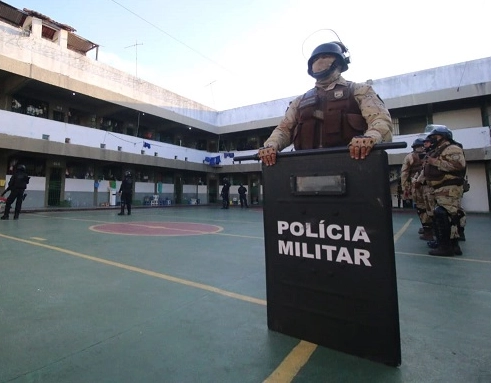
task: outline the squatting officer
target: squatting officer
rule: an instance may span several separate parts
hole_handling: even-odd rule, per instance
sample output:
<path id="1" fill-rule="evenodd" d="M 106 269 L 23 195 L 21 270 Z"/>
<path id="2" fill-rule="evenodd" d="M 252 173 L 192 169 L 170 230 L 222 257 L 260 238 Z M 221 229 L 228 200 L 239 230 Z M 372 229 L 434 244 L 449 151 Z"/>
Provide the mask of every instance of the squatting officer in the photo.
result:
<path id="1" fill-rule="evenodd" d="M 316 80 L 315 87 L 293 101 L 287 110 L 285 116 L 266 141 L 263 148 L 259 149 L 258 155 L 265 165 L 274 165 L 276 161 L 276 153 L 293 143 L 296 150 L 340 146 L 349 146 L 351 157 L 355 159 L 364 159 L 376 143 L 392 141 L 392 123 L 390 115 L 383 102 L 368 83 L 356 83 L 347 81 L 340 74 L 347 70 L 350 62 L 347 49 L 341 42 L 328 42 L 315 48 L 308 62 L 308 74 Z"/>

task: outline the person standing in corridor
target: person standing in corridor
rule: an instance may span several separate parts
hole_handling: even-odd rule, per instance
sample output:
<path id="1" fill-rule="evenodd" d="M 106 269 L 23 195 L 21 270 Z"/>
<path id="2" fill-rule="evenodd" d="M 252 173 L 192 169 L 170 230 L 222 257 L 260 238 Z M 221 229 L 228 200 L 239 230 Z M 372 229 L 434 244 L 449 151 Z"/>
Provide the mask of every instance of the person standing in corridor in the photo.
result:
<path id="1" fill-rule="evenodd" d="M 229 199 L 229 190 L 231 185 L 227 178 L 224 178 L 223 181 L 223 186 L 220 195 L 222 198 L 222 209 L 228 209 L 230 204 Z"/>
<path id="2" fill-rule="evenodd" d="M 132 200 L 133 188 L 133 181 L 131 172 L 127 171 L 120 187 L 119 192 L 121 199 L 121 212 L 117 215 L 125 215 L 125 205 L 129 216 L 131 213 Z"/>
<path id="3" fill-rule="evenodd" d="M 239 196 L 241 208 L 244 208 L 244 205 L 247 209 L 248 208 L 247 197 L 247 190 L 243 185 L 242 183 L 241 183 L 238 189 Z"/>
<path id="4" fill-rule="evenodd" d="M 8 220 L 11 206 L 15 200 L 14 220 L 18 220 L 21 210 L 22 206 L 25 196 L 25 191 L 29 182 L 30 178 L 26 172 L 26 167 L 23 165 L 18 165 L 14 173 L 9 181 L 8 186 L 5 190 L 1 195 L 3 197 L 6 192 L 11 191 L 6 201 L 5 210 L 3 215 L 0 219 L 3 220 Z"/>

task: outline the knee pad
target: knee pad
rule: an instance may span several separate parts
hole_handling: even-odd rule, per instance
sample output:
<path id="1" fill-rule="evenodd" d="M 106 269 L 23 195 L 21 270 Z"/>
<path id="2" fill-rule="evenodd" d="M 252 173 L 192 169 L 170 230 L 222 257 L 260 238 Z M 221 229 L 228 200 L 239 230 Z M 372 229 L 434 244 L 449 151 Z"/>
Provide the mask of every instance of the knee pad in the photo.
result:
<path id="1" fill-rule="evenodd" d="M 444 217 L 448 218 L 449 216 L 449 215 L 446 209 L 441 206 L 436 206 L 434 209 L 434 214 L 435 218 L 440 218 Z"/>

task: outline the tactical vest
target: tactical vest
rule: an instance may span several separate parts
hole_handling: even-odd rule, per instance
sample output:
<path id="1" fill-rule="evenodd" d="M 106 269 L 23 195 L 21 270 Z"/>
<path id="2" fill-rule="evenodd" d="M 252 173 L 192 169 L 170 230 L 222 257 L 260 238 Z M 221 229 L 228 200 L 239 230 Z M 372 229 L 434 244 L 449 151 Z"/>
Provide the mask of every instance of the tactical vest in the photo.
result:
<path id="1" fill-rule="evenodd" d="M 132 193 L 133 189 L 133 180 L 130 178 L 125 178 L 122 183 L 121 187 L 121 191 L 127 193 Z"/>
<path id="2" fill-rule="evenodd" d="M 26 174 L 24 173 L 16 173 L 14 177 L 14 181 L 12 186 L 12 190 L 13 189 L 23 190 L 27 188 L 27 185 L 29 182 L 30 177 Z"/>
<path id="3" fill-rule="evenodd" d="M 292 140 L 296 150 L 307 149 L 313 149 L 325 147 L 344 146 L 348 145 L 351 140 L 354 136 L 363 135 L 368 126 L 361 113 L 359 106 L 354 97 L 352 87 L 353 82 L 349 82 L 347 86 L 338 84 L 332 89 L 327 91 L 319 88 L 312 89 L 303 95 L 298 106 L 296 117 L 298 123 L 294 129 Z"/>
<path id="4" fill-rule="evenodd" d="M 437 186 L 463 185 L 464 181 L 464 177 L 466 173 L 466 168 L 458 171 L 452 172 L 448 172 L 442 171 L 435 166 L 430 165 L 427 161 L 424 166 L 424 175 L 427 181 L 429 181 L 434 187 Z M 434 150 L 428 153 L 428 157 L 438 158 L 442 153 L 448 146 L 453 145 L 449 142 L 442 145 Z"/>
<path id="5" fill-rule="evenodd" d="M 408 167 L 409 177 L 410 179 L 417 172 L 421 170 L 422 166 L 422 162 L 421 158 L 420 153 L 414 152 L 412 153 L 411 154 L 413 159 L 413 163 Z M 423 155 L 424 157 L 424 152 Z"/>

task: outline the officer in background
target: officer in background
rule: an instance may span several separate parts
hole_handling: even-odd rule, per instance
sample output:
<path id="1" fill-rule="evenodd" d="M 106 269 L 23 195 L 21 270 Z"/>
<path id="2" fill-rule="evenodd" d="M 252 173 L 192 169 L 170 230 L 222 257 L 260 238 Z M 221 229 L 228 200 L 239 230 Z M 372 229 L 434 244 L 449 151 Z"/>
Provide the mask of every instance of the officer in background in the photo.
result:
<path id="1" fill-rule="evenodd" d="M 283 119 L 259 150 L 258 155 L 262 162 L 267 166 L 276 164 L 276 153 L 293 143 L 296 150 L 320 148 L 349 145 L 351 159 L 364 159 L 376 143 L 392 141 L 392 124 L 391 117 L 383 102 L 368 83 L 355 83 L 347 81 L 340 74 L 347 70 L 350 62 L 347 48 L 340 42 L 328 42 L 315 48 L 308 62 L 308 74 L 316 80 L 315 87 L 292 101 Z"/>
<path id="2" fill-rule="evenodd" d="M 405 156 L 402 164 L 401 171 L 401 185 L 403 189 L 403 198 L 405 201 L 412 200 L 415 204 L 415 198 L 417 198 L 414 194 L 414 186 L 413 179 L 416 173 L 420 171 L 422 167 L 422 160 L 425 156 L 424 147 L 424 138 L 418 138 L 413 142 L 412 147 L 413 151 Z"/>
<path id="3" fill-rule="evenodd" d="M 458 230 L 460 218 L 459 211 L 463 194 L 463 186 L 466 173 L 466 162 L 461 144 L 454 141 L 452 132 L 445 125 L 435 125 L 433 129 L 428 136 L 433 148 L 428 154 L 423 165 L 424 180 L 433 188 L 434 202 L 434 207 L 433 211 L 436 242 L 437 247 L 429 251 L 429 255 L 442 256 L 462 255 L 458 242 L 459 236 Z"/>
<path id="4" fill-rule="evenodd" d="M 241 183 L 238 189 L 239 197 L 241 208 L 245 207 L 248 208 L 247 197 L 247 190 L 243 185 L 242 183 Z"/>
<path id="5" fill-rule="evenodd" d="M 6 192 L 11 191 L 6 201 L 5 210 L 3 215 L 0 219 L 3 220 L 8 220 L 11 206 L 15 200 L 14 220 L 18 219 L 21 211 L 23 201 L 25 197 L 24 194 L 30 179 L 26 172 L 26 167 L 23 165 L 18 165 L 9 181 L 8 186 L 5 190 L 0 196 L 4 196 Z"/>
<path id="6" fill-rule="evenodd" d="M 433 217 L 434 213 L 434 191 L 431 185 L 426 180 L 424 176 L 423 166 L 422 165 L 420 172 L 415 174 L 413 179 L 415 188 L 415 193 L 420 193 L 423 200 L 423 210 L 418 211 L 418 213 L 422 219 L 422 227 L 419 232 L 421 240 L 434 241 L 434 221 Z M 434 148 L 429 138 L 427 136 L 423 141 L 423 146 L 425 155 L 423 159 L 423 164 L 424 164 L 428 155 Z"/>
<path id="7" fill-rule="evenodd" d="M 403 188 L 404 200 L 410 200 L 415 207 L 422 226 L 421 233 L 422 235 L 425 227 L 429 227 L 431 231 L 431 222 L 428 221 L 428 216 L 426 213 L 426 209 L 423 195 L 423 191 L 421 187 L 416 187 L 416 181 L 417 177 L 421 171 L 423 162 L 422 161 L 426 154 L 424 146 L 424 138 L 418 138 L 413 142 L 412 147 L 413 151 L 404 158 L 401 170 L 401 184 Z"/>
<path id="8" fill-rule="evenodd" d="M 222 198 L 222 209 L 228 209 L 230 204 L 229 197 L 230 182 L 229 182 L 227 178 L 224 178 L 223 181 L 223 186 L 220 195 Z"/>
<path id="9" fill-rule="evenodd" d="M 119 191 L 120 196 L 121 200 L 121 212 L 117 215 L 125 215 L 125 205 L 129 216 L 131 213 L 132 198 L 133 190 L 133 181 L 131 172 L 125 171 L 125 176 L 121 184 Z"/>

